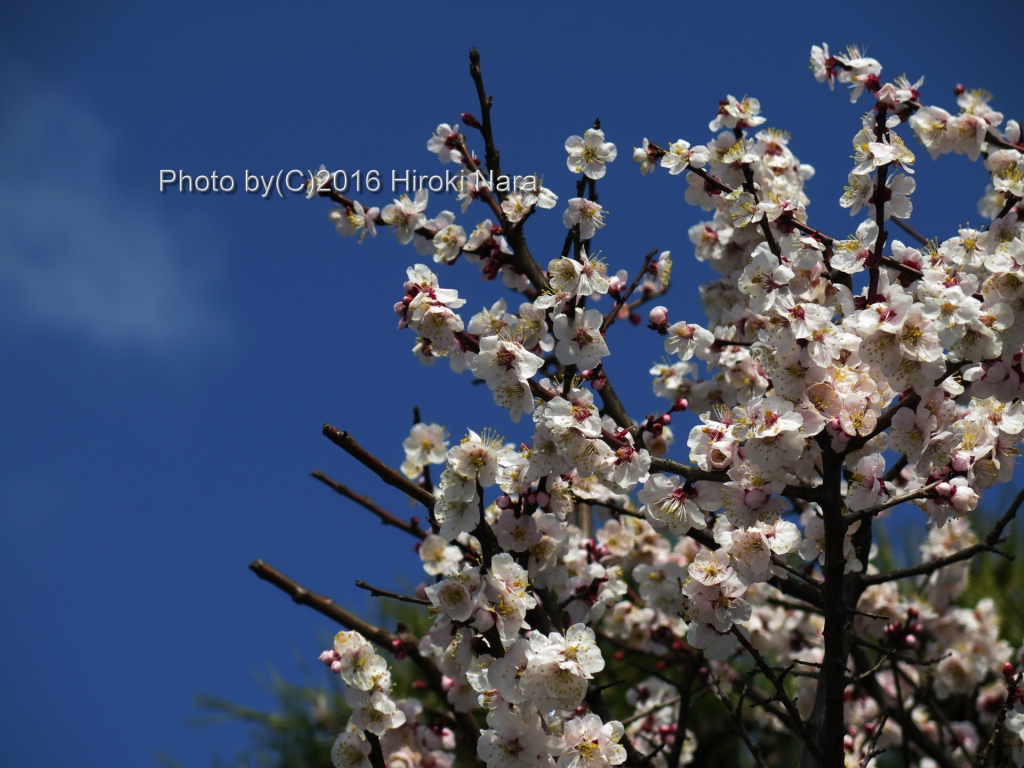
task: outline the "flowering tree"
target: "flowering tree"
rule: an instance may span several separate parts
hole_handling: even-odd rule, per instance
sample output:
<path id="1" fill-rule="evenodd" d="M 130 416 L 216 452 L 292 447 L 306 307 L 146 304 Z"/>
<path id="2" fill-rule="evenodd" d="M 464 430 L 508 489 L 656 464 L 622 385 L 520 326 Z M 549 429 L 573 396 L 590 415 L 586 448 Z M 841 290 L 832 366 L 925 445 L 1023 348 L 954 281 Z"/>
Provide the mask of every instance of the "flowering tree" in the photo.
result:
<path id="1" fill-rule="evenodd" d="M 488 429 L 451 444 L 438 424 L 416 423 L 404 444 L 406 459 L 397 471 L 370 454 L 348 433 L 325 425 L 326 437 L 427 509 L 428 529 L 403 521 L 322 473 L 317 478 L 414 538 L 429 581 L 414 598 L 362 585 L 377 594 L 424 605 L 431 624 L 424 634 L 374 627 L 257 560 L 254 572 L 345 626 L 321 659 L 343 678 L 353 715 L 332 750 L 335 766 L 448 766 L 460 747 L 490 767 L 677 766 L 690 763 L 698 746 L 691 728 L 702 696 L 721 700 L 755 765 L 781 764 L 797 752 L 802 766 L 873 766 L 886 751 L 916 766 L 986 766 L 1001 758 L 1024 766 L 1024 709 L 1020 652 L 1000 638 L 992 601 L 957 607 L 972 557 L 997 550 L 1024 497 L 1022 490 L 990 530 L 975 531 L 971 518 L 985 489 L 1013 478 L 1016 445 L 1024 432 L 1024 149 L 1018 124 L 990 108 L 988 93 L 957 89 L 958 114 L 921 102 L 919 82 L 881 80 L 879 63 L 851 48 L 839 56 L 815 45 L 810 58 L 815 78 L 874 100 L 854 137 L 854 163 L 840 205 L 864 219 L 852 237 L 838 239 L 809 225 L 804 185 L 814 171 L 791 154 L 786 133 L 766 128 L 757 99 L 720 101 L 707 144 L 643 142 L 632 154 L 642 174 L 686 175 L 685 200 L 711 217 L 689 229 L 696 255 L 722 277 L 702 287 L 707 325 L 677 320 L 657 301 L 669 289 L 671 257 L 651 251 L 632 276 L 593 257 L 593 242 L 605 223 L 595 188 L 618 151 L 597 125 L 564 143 L 576 194 L 565 203 L 536 176 L 504 173 L 476 51 L 469 56 L 481 117 L 461 115 L 483 144 L 482 161 L 458 127 L 441 123 L 426 147 L 443 163 L 456 163 L 462 213 L 486 209 L 469 232 L 446 210 L 429 219 L 425 189 L 379 209 L 347 197 L 323 174 L 310 181 L 309 193 L 338 203 L 330 214 L 340 234 L 364 241 L 385 227 L 434 263 L 411 266 L 395 313 L 416 336 L 413 352 L 427 366 L 445 358 L 453 372 L 484 382 L 512 422 L 532 418 L 533 440 L 514 448 Z M 934 158 L 950 152 L 982 160 L 992 179 L 978 207 L 990 224 L 929 243 L 909 226 L 915 157 L 904 140 L 912 132 Z M 654 392 L 668 401 L 664 411 L 634 421 L 614 388 L 605 333 L 614 322 L 637 321 L 647 303 L 649 323 L 674 361 L 652 367 Z M 918 505 L 928 520 L 919 562 L 896 570 L 877 563 L 873 534 L 895 506 Z M 517 310 L 505 297 L 464 321 L 461 299 L 434 270 L 467 261 L 520 297 Z M 560 206 L 566 230 L 560 256 L 541 267 L 526 240 L 527 221 Z M 384 653 L 414 662 L 425 699 L 396 698 Z M 673 425 L 687 409 L 701 414 L 687 438 L 688 462 L 674 444 Z M 444 465 L 435 484 L 430 465 Z M 915 246 L 895 238 L 895 225 Z"/>

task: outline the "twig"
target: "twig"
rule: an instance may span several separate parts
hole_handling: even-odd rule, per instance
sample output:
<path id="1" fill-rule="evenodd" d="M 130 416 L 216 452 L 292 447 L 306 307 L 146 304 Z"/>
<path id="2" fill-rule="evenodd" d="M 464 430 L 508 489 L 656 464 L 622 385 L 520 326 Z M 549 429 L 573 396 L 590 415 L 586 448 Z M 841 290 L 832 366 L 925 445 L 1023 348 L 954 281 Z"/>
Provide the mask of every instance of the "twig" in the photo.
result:
<path id="1" fill-rule="evenodd" d="M 654 257 L 658 253 L 657 249 L 653 249 L 645 255 L 641 269 L 635 276 L 627 291 L 621 294 L 619 299 L 615 303 L 610 311 L 606 314 L 601 326 L 601 333 L 605 332 L 615 320 L 619 311 L 626 303 L 630 297 L 638 287 L 642 279 L 647 272 Z"/>
<path id="2" fill-rule="evenodd" d="M 903 220 L 898 218 L 893 218 L 892 221 L 905 232 L 915 239 L 922 245 L 928 245 L 928 240 L 914 228 Z"/>
<path id="3" fill-rule="evenodd" d="M 975 768 L 984 768 L 988 763 L 993 749 L 1004 726 L 1006 715 L 1013 706 L 1016 700 L 1016 691 L 1024 678 L 1024 669 L 1015 676 L 1007 681 L 1007 693 L 997 718 L 993 731 L 983 749 L 979 752 Z"/>
<path id="4" fill-rule="evenodd" d="M 743 722 L 739 705 L 734 708 L 723 690 L 720 681 L 709 667 L 708 672 L 709 678 L 712 682 L 716 695 L 728 711 L 738 733 L 748 748 L 758 768 L 768 768 L 759 750 L 749 734 Z"/>
<path id="5" fill-rule="evenodd" d="M 248 566 L 259 578 L 269 582 L 290 596 L 296 603 L 310 607 L 349 630 L 357 631 L 367 639 L 390 652 L 394 652 L 396 645 L 400 643 L 407 656 L 423 673 L 430 687 L 445 701 L 446 696 L 442 681 L 442 675 L 434 663 L 419 652 L 418 639 L 406 629 L 400 627 L 397 635 L 369 623 L 340 607 L 331 599 L 311 592 L 261 560 L 255 560 Z M 479 732 L 479 726 L 474 718 L 468 713 L 455 712 L 454 716 L 465 739 L 475 739 Z"/>
<path id="6" fill-rule="evenodd" d="M 781 676 L 776 674 L 771 667 L 736 626 L 732 626 L 731 632 L 750 655 L 761 672 L 773 686 L 776 692 L 772 699 L 781 702 L 796 730 L 795 734 L 804 741 L 809 751 L 820 762 L 823 758 L 820 747 L 807 725 L 803 720 L 793 700 L 789 695 L 784 686 L 784 678 L 788 671 Z"/>
<path id="7" fill-rule="evenodd" d="M 311 476 L 323 483 L 340 495 L 353 501 L 377 516 L 383 524 L 396 527 L 420 539 L 425 539 L 428 535 L 426 531 L 406 521 L 400 519 L 383 509 L 367 497 L 356 493 L 344 485 L 334 480 L 319 470 L 311 472 Z"/>
<path id="8" fill-rule="evenodd" d="M 631 716 L 620 721 L 624 726 L 647 717 L 662 709 L 673 706 L 681 701 L 681 696 L 677 695 L 657 705 L 650 707 L 649 709 L 638 712 Z"/>
<path id="9" fill-rule="evenodd" d="M 866 518 L 870 518 L 875 516 L 886 510 L 904 503 L 929 496 L 939 484 L 942 481 L 937 481 L 911 492 L 900 496 L 892 497 L 888 500 L 873 507 L 846 515 L 845 518 L 850 525 Z"/>
<path id="10" fill-rule="evenodd" d="M 983 541 L 964 548 L 950 555 L 911 567 L 896 570 L 885 573 L 871 574 L 861 577 L 861 583 L 865 586 L 869 586 L 921 575 L 928 575 L 944 567 L 969 559 L 982 552 L 995 550 L 996 545 L 1000 542 L 1003 531 L 1015 517 L 1019 508 L 1024 501 L 1024 489 L 1022 489 L 1015 498 L 1006 512 L 998 521 Z"/>
<path id="11" fill-rule="evenodd" d="M 928 737 L 914 721 L 912 716 L 906 712 L 897 710 L 886 691 L 873 675 L 862 679 L 861 684 L 866 691 L 878 704 L 882 710 L 893 712 L 900 725 L 906 732 L 910 740 L 926 755 L 931 758 L 942 768 L 957 768 L 948 752 Z M 866 668 L 868 664 L 863 652 L 855 648 L 851 652 L 857 668 Z"/>
<path id="12" fill-rule="evenodd" d="M 874 728 L 871 739 L 867 743 L 864 756 L 861 761 L 859 768 L 866 768 L 873 758 L 878 756 L 885 752 L 885 748 L 878 750 L 877 744 L 888 718 L 888 714 L 883 712 Z"/>
<path id="13" fill-rule="evenodd" d="M 402 491 L 429 509 L 432 514 L 435 503 L 434 496 L 393 469 L 389 467 L 360 446 L 348 432 L 339 430 L 328 424 L 324 424 L 322 431 L 327 438 L 340 447 L 373 472 L 387 484 Z"/>
<path id="14" fill-rule="evenodd" d="M 907 715 L 903 696 L 900 683 L 900 675 L 897 662 L 894 659 L 891 663 L 897 703 L 901 720 L 906 719 Z M 908 735 L 906 729 L 901 729 L 901 746 L 902 760 L 905 768 L 910 768 L 911 761 L 908 743 Z"/>
<path id="15" fill-rule="evenodd" d="M 430 601 L 426 599 L 403 595 L 380 588 L 375 587 L 361 580 L 356 580 L 355 585 L 359 588 L 369 591 L 373 597 L 385 597 L 409 603 L 424 605 L 431 605 Z"/>

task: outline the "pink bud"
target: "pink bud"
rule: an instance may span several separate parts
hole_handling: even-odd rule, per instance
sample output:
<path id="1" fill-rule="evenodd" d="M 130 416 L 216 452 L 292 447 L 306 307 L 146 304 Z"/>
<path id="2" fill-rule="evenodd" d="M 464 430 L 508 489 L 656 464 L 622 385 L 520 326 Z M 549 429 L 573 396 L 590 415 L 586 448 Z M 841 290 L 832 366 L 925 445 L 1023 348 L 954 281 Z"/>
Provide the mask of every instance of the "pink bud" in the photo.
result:
<path id="1" fill-rule="evenodd" d="M 667 325 L 668 317 L 668 311 L 667 307 L 659 305 L 650 310 L 649 317 L 649 321 L 652 325 L 663 326 Z"/>
<path id="2" fill-rule="evenodd" d="M 480 129 L 482 126 L 476 117 L 470 113 L 464 111 L 460 116 L 463 123 L 469 127 Z"/>
<path id="3" fill-rule="evenodd" d="M 671 411 L 685 411 L 688 407 L 688 403 L 687 399 L 683 398 L 678 398 L 675 402 L 672 407 Z"/>
<path id="4" fill-rule="evenodd" d="M 919 646 L 919 642 L 916 636 L 912 634 L 907 634 L 903 639 L 903 643 L 906 647 L 911 649 L 915 649 Z"/>
<path id="5" fill-rule="evenodd" d="M 394 304 L 393 310 L 396 315 L 401 316 L 405 315 L 408 307 L 407 303 L 403 301 Z"/>
<path id="6" fill-rule="evenodd" d="M 496 502 L 496 506 L 500 509 L 504 510 L 509 508 L 512 503 L 511 498 L 507 495 L 503 495 L 498 498 Z"/>
<path id="7" fill-rule="evenodd" d="M 493 612 L 484 608 L 477 608 L 474 613 L 473 617 L 472 626 L 482 634 L 488 631 L 495 625 L 495 617 Z"/>
<path id="8" fill-rule="evenodd" d="M 342 665 L 340 661 L 335 661 L 330 664 L 331 671 L 337 674 L 340 674 L 342 670 Z"/>
<path id="9" fill-rule="evenodd" d="M 667 425 L 671 424 L 672 418 L 670 413 L 665 413 L 660 417 L 660 421 L 663 425 L 667 426 Z"/>
<path id="10" fill-rule="evenodd" d="M 1012 681 L 1015 676 L 1015 671 L 1014 667 L 1010 662 L 1006 662 L 1003 668 L 1002 673 L 1004 677 L 1007 681 Z"/>
<path id="11" fill-rule="evenodd" d="M 539 507 L 547 507 L 550 502 L 550 495 L 543 491 L 538 491 L 536 495 L 536 502 Z"/>
<path id="12" fill-rule="evenodd" d="M 954 470 L 960 472 L 966 472 L 970 467 L 970 458 L 969 454 L 963 451 L 958 451 L 954 453 L 951 461 L 951 465 Z"/>
<path id="13" fill-rule="evenodd" d="M 744 502 L 747 507 L 751 509 L 758 509 L 764 504 L 767 497 L 764 491 L 758 488 L 755 488 L 744 491 Z"/>

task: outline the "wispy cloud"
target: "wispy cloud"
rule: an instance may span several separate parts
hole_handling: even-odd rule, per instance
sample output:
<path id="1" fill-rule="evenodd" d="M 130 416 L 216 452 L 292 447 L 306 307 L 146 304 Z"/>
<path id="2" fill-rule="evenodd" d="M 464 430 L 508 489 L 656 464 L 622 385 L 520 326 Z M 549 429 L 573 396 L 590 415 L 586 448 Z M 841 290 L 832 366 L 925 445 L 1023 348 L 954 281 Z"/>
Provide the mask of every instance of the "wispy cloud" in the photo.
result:
<path id="1" fill-rule="evenodd" d="M 229 321 L 216 293 L 222 257 L 211 249 L 211 233 L 174 226 L 155 201 L 140 200 L 141 190 L 125 188 L 115 174 L 116 142 L 124 139 L 83 100 L 37 81 L 12 66 L 4 66 L 0 81 L 6 104 L 0 119 L 0 315 L 24 328 L 55 330 L 107 346 L 133 346 L 166 350 L 220 343 L 228 337 Z"/>

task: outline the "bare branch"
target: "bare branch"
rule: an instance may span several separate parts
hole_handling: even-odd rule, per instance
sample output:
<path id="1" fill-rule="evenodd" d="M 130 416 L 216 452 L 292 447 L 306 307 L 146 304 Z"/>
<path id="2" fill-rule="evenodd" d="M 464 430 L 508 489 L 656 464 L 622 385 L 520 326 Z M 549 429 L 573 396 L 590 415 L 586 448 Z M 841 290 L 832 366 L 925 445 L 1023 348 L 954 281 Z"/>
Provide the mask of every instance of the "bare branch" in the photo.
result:
<path id="1" fill-rule="evenodd" d="M 372 471 L 387 484 L 402 491 L 429 509 L 432 513 L 435 503 L 434 496 L 376 458 L 360 445 L 356 441 L 348 432 L 338 430 L 329 424 L 325 424 L 322 430 L 324 435 Z"/>
<path id="2" fill-rule="evenodd" d="M 973 558 L 977 554 L 988 551 L 995 551 L 996 546 L 1001 540 L 1002 533 L 1013 519 L 1024 500 L 1024 488 L 1018 494 L 1006 512 L 998 521 L 983 541 L 964 548 L 950 555 L 917 565 L 888 572 L 861 576 L 861 582 L 865 587 L 915 576 L 928 575 L 947 566 Z"/>
<path id="3" fill-rule="evenodd" d="M 311 476 L 323 483 L 340 495 L 353 501 L 377 516 L 384 524 L 399 528 L 420 539 L 425 539 L 428 535 L 426 531 L 409 522 L 401 520 L 382 508 L 367 497 L 356 493 L 343 484 L 339 483 L 320 471 L 312 471 Z"/>
<path id="4" fill-rule="evenodd" d="M 361 580 L 356 580 L 355 585 L 359 588 L 369 591 L 373 597 L 385 597 L 413 604 L 427 605 L 431 605 L 430 600 L 404 595 L 373 586 Z"/>
<path id="5" fill-rule="evenodd" d="M 720 680 L 709 667 L 708 675 L 716 695 L 728 711 L 733 722 L 735 729 L 748 748 L 758 768 L 768 768 L 756 744 L 750 736 L 743 722 L 739 704 L 734 707 L 723 690 Z"/>

